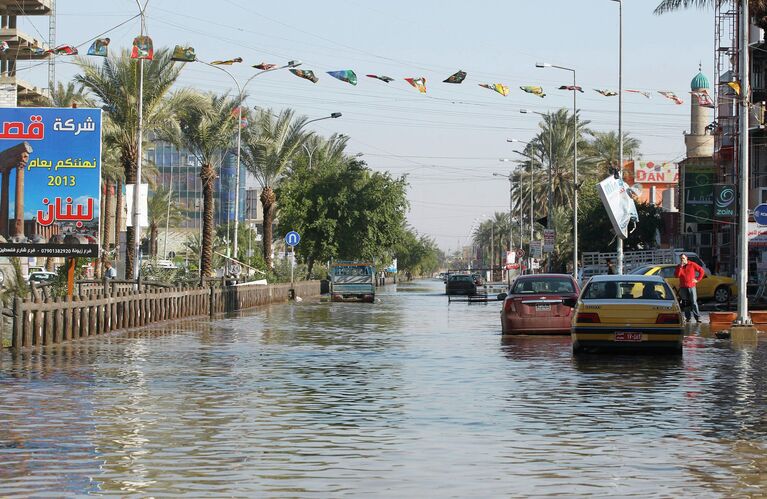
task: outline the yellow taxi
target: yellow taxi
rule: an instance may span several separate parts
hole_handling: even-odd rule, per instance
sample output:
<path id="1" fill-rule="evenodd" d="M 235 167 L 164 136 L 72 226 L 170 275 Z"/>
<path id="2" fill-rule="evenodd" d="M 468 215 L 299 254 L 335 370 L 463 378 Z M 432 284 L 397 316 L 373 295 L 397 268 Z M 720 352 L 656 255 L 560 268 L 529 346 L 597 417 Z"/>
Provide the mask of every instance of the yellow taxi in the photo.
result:
<path id="1" fill-rule="evenodd" d="M 703 278 L 696 285 L 697 296 L 699 301 L 704 301 L 713 300 L 719 303 L 725 303 L 737 296 L 737 286 L 734 279 L 729 277 L 712 275 L 705 273 Z M 637 268 L 630 273 L 633 275 L 656 275 L 665 279 L 678 295 L 679 285 L 679 279 L 674 276 L 676 265 L 670 264 L 663 265 L 649 265 Z"/>
<path id="2" fill-rule="evenodd" d="M 573 352 L 610 350 L 631 351 L 658 350 L 681 353 L 684 333 L 683 318 L 679 304 L 669 285 L 660 276 L 630 275 L 602 275 L 592 277 L 584 287 L 574 305 L 571 328 L 571 340 Z"/>

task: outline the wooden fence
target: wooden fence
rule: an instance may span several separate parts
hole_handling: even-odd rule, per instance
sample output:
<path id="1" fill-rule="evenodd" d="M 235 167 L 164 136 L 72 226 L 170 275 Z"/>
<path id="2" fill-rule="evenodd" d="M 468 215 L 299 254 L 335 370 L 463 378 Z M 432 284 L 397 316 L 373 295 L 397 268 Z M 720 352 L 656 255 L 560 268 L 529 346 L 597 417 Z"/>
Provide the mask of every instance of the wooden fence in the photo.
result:
<path id="1" fill-rule="evenodd" d="M 87 295 L 62 298 L 45 299 L 38 296 L 29 299 L 15 298 L 13 306 L 12 337 L 12 349 L 20 349 L 52 345 L 76 339 L 99 335 L 118 330 L 144 326 L 165 321 L 233 312 L 260 305 L 288 301 L 291 287 L 287 284 L 265 285 L 242 284 L 230 286 L 212 284 L 208 287 L 182 288 L 118 289 L 114 292 L 103 288 L 100 293 L 90 289 Z M 320 281 L 297 282 L 293 287 L 297 296 L 315 296 L 320 294 Z"/>

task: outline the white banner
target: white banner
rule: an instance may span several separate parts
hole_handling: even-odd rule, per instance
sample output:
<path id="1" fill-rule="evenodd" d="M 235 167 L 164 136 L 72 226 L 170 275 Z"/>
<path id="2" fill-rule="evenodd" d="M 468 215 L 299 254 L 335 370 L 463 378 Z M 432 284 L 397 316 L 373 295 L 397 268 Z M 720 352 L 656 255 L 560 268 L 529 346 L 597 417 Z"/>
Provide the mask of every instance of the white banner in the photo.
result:
<path id="1" fill-rule="evenodd" d="M 632 220 L 638 221 L 638 215 L 634 201 L 627 191 L 628 185 L 620 179 L 616 179 L 614 176 L 610 175 L 598 184 L 597 188 L 601 199 L 611 221 L 614 231 L 618 237 L 625 239 L 628 237 L 628 226 Z"/>
<path id="2" fill-rule="evenodd" d="M 139 223 L 141 227 L 149 227 L 148 216 L 148 194 L 149 184 L 140 184 L 139 195 Z M 125 217 L 127 227 L 133 227 L 133 214 L 134 184 L 127 184 L 124 186 L 125 190 L 126 210 Z"/>

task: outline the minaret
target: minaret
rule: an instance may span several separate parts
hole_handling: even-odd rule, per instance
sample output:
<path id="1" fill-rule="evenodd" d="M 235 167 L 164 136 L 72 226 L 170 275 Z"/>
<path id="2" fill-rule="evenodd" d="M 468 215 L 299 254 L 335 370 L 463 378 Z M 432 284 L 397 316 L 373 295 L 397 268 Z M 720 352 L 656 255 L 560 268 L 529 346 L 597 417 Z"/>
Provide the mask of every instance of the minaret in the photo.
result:
<path id="1" fill-rule="evenodd" d="M 707 128 L 711 122 L 711 113 L 708 107 L 700 106 L 696 96 L 691 95 L 691 128 L 689 133 L 685 134 L 686 153 L 688 158 L 693 158 L 712 157 L 714 149 L 714 138 Z M 691 80 L 691 92 L 704 92 L 709 93 L 711 87 L 708 79 L 702 72 L 702 68 L 699 67 L 699 73 Z"/>

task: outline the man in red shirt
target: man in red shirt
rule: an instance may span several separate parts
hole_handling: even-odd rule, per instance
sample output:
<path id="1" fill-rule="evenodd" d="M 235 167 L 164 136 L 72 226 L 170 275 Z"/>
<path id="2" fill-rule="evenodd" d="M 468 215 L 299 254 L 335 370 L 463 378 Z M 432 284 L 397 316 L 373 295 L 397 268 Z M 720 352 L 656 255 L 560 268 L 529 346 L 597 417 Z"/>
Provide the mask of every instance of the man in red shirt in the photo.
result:
<path id="1" fill-rule="evenodd" d="M 697 302 L 696 283 L 705 276 L 704 269 L 694 262 L 689 261 L 686 255 L 682 254 L 680 257 L 680 263 L 675 270 L 675 277 L 679 279 L 679 284 L 680 300 L 687 301 L 684 311 L 686 322 L 690 321 L 692 312 L 697 322 L 701 323 L 700 314 Z"/>

